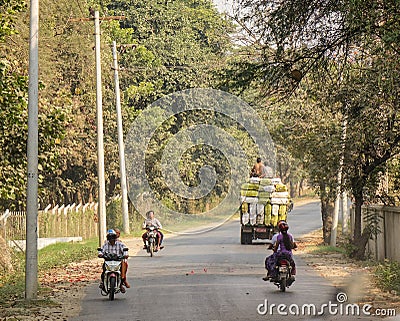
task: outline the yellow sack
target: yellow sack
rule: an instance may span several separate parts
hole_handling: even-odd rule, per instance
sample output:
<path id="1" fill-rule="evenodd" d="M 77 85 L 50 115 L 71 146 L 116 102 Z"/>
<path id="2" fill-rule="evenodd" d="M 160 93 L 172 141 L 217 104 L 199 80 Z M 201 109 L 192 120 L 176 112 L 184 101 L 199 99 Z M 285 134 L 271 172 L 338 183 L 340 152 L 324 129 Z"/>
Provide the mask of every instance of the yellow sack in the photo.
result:
<path id="1" fill-rule="evenodd" d="M 278 214 L 279 220 L 283 220 L 286 221 L 287 219 L 287 205 L 280 205 L 279 208 Z"/>
<path id="2" fill-rule="evenodd" d="M 260 181 L 260 185 L 271 185 L 271 180 L 268 178 L 261 178 Z"/>
<path id="3" fill-rule="evenodd" d="M 271 220 L 271 225 L 275 227 L 276 227 L 279 220 L 278 217 L 278 215 L 272 215 Z"/>
<path id="4" fill-rule="evenodd" d="M 258 191 L 259 187 L 259 184 L 255 183 L 245 183 L 241 185 L 241 189 L 244 190 L 254 190 Z"/>
<path id="5" fill-rule="evenodd" d="M 270 203 L 270 198 L 265 198 L 263 197 L 259 198 L 261 197 L 258 198 L 258 203 L 265 204 Z"/>
<path id="6" fill-rule="evenodd" d="M 282 184 L 276 184 L 275 186 L 276 192 L 286 192 L 287 190 L 287 189 L 286 185 Z"/>
<path id="7" fill-rule="evenodd" d="M 265 222 L 266 225 L 270 224 L 271 220 L 272 209 L 272 205 L 269 203 L 267 203 L 264 208 Z"/>
<path id="8" fill-rule="evenodd" d="M 258 193 L 258 197 L 261 198 L 270 198 L 272 193 L 267 192 L 263 191 L 259 191 Z"/>
<path id="9" fill-rule="evenodd" d="M 242 188 L 241 192 L 241 196 L 252 197 L 257 197 L 258 195 L 258 190 L 243 190 Z"/>

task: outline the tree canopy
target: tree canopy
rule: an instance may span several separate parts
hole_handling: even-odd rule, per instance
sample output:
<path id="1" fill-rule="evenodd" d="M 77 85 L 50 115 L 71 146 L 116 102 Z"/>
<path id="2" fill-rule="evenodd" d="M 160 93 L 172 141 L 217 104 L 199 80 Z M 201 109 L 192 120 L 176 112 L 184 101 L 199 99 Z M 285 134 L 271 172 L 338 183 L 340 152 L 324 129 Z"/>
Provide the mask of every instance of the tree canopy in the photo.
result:
<path id="1" fill-rule="evenodd" d="M 255 1 L 237 0 L 236 18 L 243 31 L 247 32 L 249 41 L 245 62 L 235 60 L 229 72 L 231 79 L 229 84 L 241 89 L 252 87 L 260 88 L 258 97 L 266 101 L 266 109 L 272 102 L 291 95 L 298 98 L 284 101 L 293 115 L 300 98 L 305 103 L 311 97 L 315 97 L 311 110 L 302 110 L 286 124 L 284 130 L 288 130 L 295 139 L 286 139 L 285 143 L 297 149 L 299 140 L 307 143 L 310 131 L 304 131 L 303 120 L 309 118 L 308 128 L 313 128 L 316 140 L 305 148 L 308 155 L 313 155 L 318 148 L 324 146 L 319 154 L 329 166 L 330 171 L 325 171 L 326 166 L 317 158 L 310 158 L 310 166 L 320 170 L 316 178 L 324 182 L 330 191 L 335 191 L 334 171 L 338 162 L 337 155 L 340 151 L 337 130 L 334 135 L 321 136 L 321 119 L 312 119 L 304 113 L 317 115 L 322 112 L 324 120 L 332 119 L 333 128 L 339 129 L 342 122 L 347 121 L 347 135 L 345 143 L 344 174 L 343 188 L 348 188 L 355 198 L 356 213 L 354 240 L 361 255 L 369 235 L 368 231 L 361 237 L 361 206 L 366 195 L 374 194 L 377 187 L 377 178 L 388 160 L 399 152 L 399 110 L 399 28 L 400 18 L 398 1 L 329 1 Z M 297 89 L 307 94 L 302 96 Z"/>

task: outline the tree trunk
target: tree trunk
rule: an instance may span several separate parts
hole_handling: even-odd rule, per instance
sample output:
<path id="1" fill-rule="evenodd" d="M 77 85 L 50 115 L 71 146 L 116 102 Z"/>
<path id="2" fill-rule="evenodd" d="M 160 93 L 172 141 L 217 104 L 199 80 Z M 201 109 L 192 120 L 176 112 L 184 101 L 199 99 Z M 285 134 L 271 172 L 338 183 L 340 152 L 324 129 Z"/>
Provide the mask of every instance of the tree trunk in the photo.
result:
<path id="1" fill-rule="evenodd" d="M 350 254 L 351 257 L 356 259 L 361 260 L 365 258 L 365 252 L 366 246 L 370 236 L 370 229 L 366 228 L 362 232 L 362 206 L 364 201 L 361 187 L 356 189 L 352 189 L 357 191 L 353 193 L 355 200 L 355 209 L 354 228 L 352 244 L 354 246 L 354 250 Z M 355 186 L 364 186 L 364 184 L 358 184 Z"/>
<path id="2" fill-rule="evenodd" d="M 116 190 L 117 179 L 114 175 L 110 175 L 109 179 L 108 194 L 108 195 L 106 196 L 111 197 L 114 195 L 115 188 Z"/>
<path id="3" fill-rule="evenodd" d="M 352 244 L 354 247 L 353 251 L 350 253 L 350 257 L 354 258 L 358 260 L 362 260 L 365 259 L 365 252 L 366 246 L 370 237 L 370 233 L 368 229 L 365 229 L 363 233 L 356 239 L 354 239 Z"/>
<path id="4" fill-rule="evenodd" d="M 361 232 L 362 228 L 361 229 L 362 217 L 362 213 L 363 197 L 362 192 L 360 193 L 354 194 L 355 202 L 355 213 L 354 226 L 353 239 L 354 241 L 358 240 L 361 236 Z"/>
<path id="5" fill-rule="evenodd" d="M 330 201 L 326 199 L 321 199 L 321 211 L 323 227 L 323 234 L 324 244 L 329 244 L 331 236 L 332 220 L 333 209 L 334 209 L 332 202 L 328 202 Z"/>
<path id="6" fill-rule="evenodd" d="M 290 197 L 293 198 L 297 195 L 295 195 L 296 193 L 296 186 L 293 182 L 292 180 L 289 181 L 290 187 Z"/>
<path id="7" fill-rule="evenodd" d="M 334 208 L 333 203 L 333 201 L 329 199 L 328 192 L 327 194 L 325 183 L 320 183 L 320 188 L 321 211 L 321 212 L 323 228 L 323 234 L 324 244 L 329 244 L 330 242 L 331 235 L 332 221 L 332 216 Z"/>
<path id="8" fill-rule="evenodd" d="M 304 179 L 302 178 L 299 183 L 298 186 L 298 195 L 299 197 L 302 196 L 303 192 L 303 189 Z"/>

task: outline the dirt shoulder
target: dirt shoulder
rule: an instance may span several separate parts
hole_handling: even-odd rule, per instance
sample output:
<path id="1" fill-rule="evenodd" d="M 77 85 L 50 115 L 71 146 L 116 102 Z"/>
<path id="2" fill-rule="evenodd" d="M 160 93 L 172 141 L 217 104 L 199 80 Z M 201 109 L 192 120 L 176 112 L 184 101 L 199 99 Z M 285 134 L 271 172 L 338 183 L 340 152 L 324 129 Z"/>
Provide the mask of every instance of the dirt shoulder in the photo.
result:
<path id="1" fill-rule="evenodd" d="M 71 263 L 65 267 L 52 269 L 45 273 L 39 274 L 39 280 L 40 288 L 38 292 L 38 298 L 29 304 L 24 301 L 16 300 L 11 303 L 1 307 L 0 312 L 0 321 L 35 320 L 39 321 L 46 320 L 67 320 L 75 316 L 79 315 L 81 302 L 85 294 L 85 289 L 88 285 L 99 284 L 103 260 L 98 258 L 77 263 Z M 142 249 L 142 242 L 140 238 L 130 238 L 123 241 L 130 250 L 130 255 L 133 256 Z"/>
<path id="2" fill-rule="evenodd" d="M 323 243 L 322 231 L 318 230 L 303 236 L 302 238 L 298 239 L 298 250 L 295 255 L 299 255 L 306 261 L 307 265 L 311 267 L 320 275 L 329 281 L 342 292 L 346 293 L 350 301 L 361 304 L 368 304 L 372 305 L 374 309 L 397 309 L 400 305 L 400 297 L 398 293 L 380 290 L 377 285 L 374 275 L 374 266 L 372 262 L 358 261 L 352 259 L 343 254 L 328 249 L 324 251 L 319 248 Z M 400 313 L 400 311 L 395 312 Z"/>

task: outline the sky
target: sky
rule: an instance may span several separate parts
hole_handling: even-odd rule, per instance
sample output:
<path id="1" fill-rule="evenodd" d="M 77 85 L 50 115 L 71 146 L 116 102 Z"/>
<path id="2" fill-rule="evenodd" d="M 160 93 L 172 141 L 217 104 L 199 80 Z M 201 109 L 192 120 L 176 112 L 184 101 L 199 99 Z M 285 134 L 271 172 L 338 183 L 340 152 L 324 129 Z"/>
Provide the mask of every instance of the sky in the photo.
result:
<path id="1" fill-rule="evenodd" d="M 232 1 L 234 0 L 213 0 L 213 1 L 216 5 L 219 11 L 222 12 L 229 11 L 232 5 Z"/>

